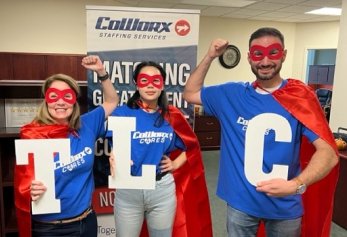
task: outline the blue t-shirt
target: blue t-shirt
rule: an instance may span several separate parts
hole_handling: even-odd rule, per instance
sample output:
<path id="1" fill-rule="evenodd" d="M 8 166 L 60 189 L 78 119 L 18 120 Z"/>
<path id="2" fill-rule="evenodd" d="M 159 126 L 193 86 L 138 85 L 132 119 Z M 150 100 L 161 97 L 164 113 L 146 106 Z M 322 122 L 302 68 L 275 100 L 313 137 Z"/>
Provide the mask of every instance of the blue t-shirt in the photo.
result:
<path id="1" fill-rule="evenodd" d="M 286 219 L 297 218 L 303 214 L 303 209 L 300 195 L 292 195 L 280 198 L 276 197 L 270 197 L 263 193 L 256 191 L 256 187 L 249 180 L 246 175 L 245 158 L 245 151 L 260 151 L 251 156 L 248 164 L 256 166 L 257 156 L 261 156 L 262 162 L 262 172 L 267 173 L 271 172 L 275 165 L 283 165 L 288 167 L 288 180 L 296 176 L 300 173 L 300 165 L 299 154 L 302 135 L 306 136 L 311 142 L 319 137 L 304 126 L 278 103 L 271 94 L 261 94 L 257 93 L 250 83 L 237 83 L 231 82 L 225 84 L 207 87 L 203 88 L 201 92 L 201 99 L 206 113 L 217 117 L 221 125 L 221 134 L 220 167 L 217 190 L 217 195 L 224 200 L 231 206 L 248 214 L 262 218 L 279 219 Z M 256 136 L 246 136 L 246 132 L 249 124 L 254 124 L 254 121 L 258 121 L 257 125 L 252 127 L 250 131 L 261 129 L 264 124 L 268 128 L 260 137 Z M 283 122 L 289 133 L 289 141 L 285 142 L 281 142 L 274 140 L 281 135 L 282 125 L 279 125 L 279 121 Z M 288 82 L 284 81 L 282 86 Z"/>
<path id="2" fill-rule="evenodd" d="M 116 108 L 110 116 L 135 117 L 136 119 L 136 129 L 131 134 L 131 159 L 134 163 L 131 167 L 131 175 L 136 176 L 142 176 L 142 164 L 152 165 L 156 165 L 156 172 L 160 174 L 160 162 L 164 155 L 168 155 L 172 151 L 177 149 L 184 150 L 186 149 L 184 144 L 180 137 L 176 135 L 171 125 L 164 119 L 162 126 L 156 127 L 154 124 L 160 115 L 158 112 L 152 113 L 148 113 L 140 109 L 133 109 L 125 105 Z M 107 136 L 111 138 L 112 133 L 108 132 Z"/>
<path id="3" fill-rule="evenodd" d="M 95 109 L 81 116 L 81 126 L 78 132 L 78 136 L 71 134 L 69 134 L 71 154 L 69 164 L 62 166 L 59 161 L 59 157 L 57 154 L 54 158 L 55 164 L 55 176 L 56 198 L 60 199 L 61 207 L 61 213 L 36 215 L 33 215 L 33 219 L 40 221 L 49 221 L 70 218 L 78 215 L 91 206 L 92 198 L 92 194 L 94 190 L 94 181 L 93 172 L 94 152 L 95 142 L 99 136 L 105 132 L 104 122 L 105 120 L 105 113 L 103 107 L 100 106 Z"/>

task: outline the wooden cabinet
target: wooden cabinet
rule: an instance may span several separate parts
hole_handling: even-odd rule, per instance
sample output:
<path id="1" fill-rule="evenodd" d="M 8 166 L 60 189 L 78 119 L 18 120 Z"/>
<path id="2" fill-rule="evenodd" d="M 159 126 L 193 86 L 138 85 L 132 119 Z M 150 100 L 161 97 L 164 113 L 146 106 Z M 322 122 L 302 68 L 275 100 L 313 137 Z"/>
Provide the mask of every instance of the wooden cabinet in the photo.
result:
<path id="1" fill-rule="evenodd" d="M 82 65 L 81 66 L 81 61 L 83 57 L 84 56 L 80 56 L 58 55 L 48 55 L 46 56 L 47 66 L 47 75 L 50 75 L 58 73 L 63 73 L 71 76 L 72 77 L 78 79 L 76 80 L 86 81 L 86 71 Z"/>
<path id="2" fill-rule="evenodd" d="M 0 52 L 0 80 L 43 80 L 49 76 L 53 74 L 59 73 L 63 73 L 71 76 L 77 80 L 82 81 L 87 81 L 86 71 L 82 65 L 81 67 L 81 60 L 86 55 L 77 55 L 55 54 L 41 54 L 19 53 Z"/>
<path id="3" fill-rule="evenodd" d="M 333 218 L 333 222 L 342 227 L 347 230 L 347 220 L 346 216 L 347 202 L 346 203 L 347 195 L 347 188 L 346 190 L 347 184 L 347 152 L 346 150 L 344 151 L 340 151 L 340 164 L 339 177 L 336 188 L 334 201 Z"/>
<path id="4" fill-rule="evenodd" d="M 17 225 L 16 221 L 14 204 L 13 183 L 13 173 L 15 161 L 14 140 L 19 137 L 18 132 L 18 128 L 0 128 L 0 204 L 1 228 L 0 235 L 6 237 L 17 236 Z"/>
<path id="5" fill-rule="evenodd" d="M 195 116 L 194 123 L 194 132 L 195 132 L 197 136 L 202 150 L 218 150 L 220 147 L 220 125 L 218 121 L 215 117 L 211 116 Z"/>
<path id="6" fill-rule="evenodd" d="M 45 78 L 47 74 L 46 75 L 45 64 L 45 56 L 43 55 L 18 54 L 13 54 L 12 57 L 12 66 L 13 78 L 11 79 L 18 80 L 41 80 Z"/>
<path id="7" fill-rule="evenodd" d="M 11 70 L 12 55 L 8 53 L 0 53 L 0 66 L 1 64 L 0 71 L 0 79 L 8 79 L 12 77 L 12 68 Z"/>
<path id="8" fill-rule="evenodd" d="M 15 159 L 15 150 L 14 141 L 19 138 L 19 128 L 13 128 L 5 127 L 5 112 L 4 108 L 6 99 L 21 99 L 42 98 L 41 91 L 42 82 L 48 76 L 55 73 L 63 73 L 68 74 L 79 80 L 81 94 L 78 100 L 82 114 L 88 111 L 87 96 L 86 71 L 80 64 L 83 55 L 49 55 L 31 54 L 9 53 L 0 53 L 0 149 L 0 237 L 13 237 L 18 236 L 14 204 L 14 194 L 13 183 Z"/>

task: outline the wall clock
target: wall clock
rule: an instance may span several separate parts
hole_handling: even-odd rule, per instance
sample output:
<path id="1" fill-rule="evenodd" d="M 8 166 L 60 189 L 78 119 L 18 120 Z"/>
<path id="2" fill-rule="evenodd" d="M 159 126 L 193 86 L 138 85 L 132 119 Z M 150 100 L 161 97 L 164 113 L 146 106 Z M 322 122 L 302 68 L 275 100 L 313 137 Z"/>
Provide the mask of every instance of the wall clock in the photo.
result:
<path id="1" fill-rule="evenodd" d="M 236 46 L 232 45 L 228 45 L 227 48 L 223 54 L 219 56 L 219 61 L 224 68 L 230 69 L 236 67 L 240 61 L 241 55 L 239 50 Z"/>

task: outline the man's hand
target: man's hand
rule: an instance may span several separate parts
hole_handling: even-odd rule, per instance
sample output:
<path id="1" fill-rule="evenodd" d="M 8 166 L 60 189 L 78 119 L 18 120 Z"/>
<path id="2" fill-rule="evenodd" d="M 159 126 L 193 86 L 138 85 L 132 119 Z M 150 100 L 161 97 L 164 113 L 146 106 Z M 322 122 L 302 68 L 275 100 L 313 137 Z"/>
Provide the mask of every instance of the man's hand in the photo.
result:
<path id="1" fill-rule="evenodd" d="M 217 57 L 218 57 L 224 53 L 226 49 L 229 44 L 230 43 L 226 40 L 222 39 L 216 39 L 212 41 L 208 52 L 208 56 L 213 59 Z"/>
<path id="2" fill-rule="evenodd" d="M 278 179 L 273 179 L 259 182 L 257 185 L 256 189 L 257 191 L 266 193 L 268 196 L 281 197 L 296 194 L 297 184 L 296 182 L 292 180 L 288 180 L 277 178 Z"/>

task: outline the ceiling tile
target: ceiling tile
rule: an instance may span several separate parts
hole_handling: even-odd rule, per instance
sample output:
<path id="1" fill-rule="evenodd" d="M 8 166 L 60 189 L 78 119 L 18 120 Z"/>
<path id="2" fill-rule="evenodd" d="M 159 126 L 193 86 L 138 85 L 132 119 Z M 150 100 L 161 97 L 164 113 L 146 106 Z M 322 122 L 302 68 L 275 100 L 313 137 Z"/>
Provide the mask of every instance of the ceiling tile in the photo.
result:
<path id="1" fill-rule="evenodd" d="M 261 2 L 257 3 L 250 5 L 245 8 L 249 9 L 253 9 L 266 10 L 268 11 L 280 9 L 288 6 L 287 4 L 273 3 L 272 3 Z"/>
<path id="2" fill-rule="evenodd" d="M 208 8 L 201 10 L 201 11 L 203 15 L 212 16 L 221 16 L 232 12 L 235 11 L 235 8 L 219 7 L 208 7 Z"/>
<path id="3" fill-rule="evenodd" d="M 305 12 L 317 9 L 323 7 L 341 7 L 342 3 L 342 0 L 114 0 L 115 5 L 134 7 L 135 6 L 141 7 L 158 8 L 194 9 L 201 10 L 201 16 L 215 16 L 245 19 L 262 20 L 289 22 L 308 22 L 331 21 L 338 21 L 340 17 L 332 16 L 318 16 L 305 14 Z M 240 7 L 224 7 L 229 5 L 230 6 L 242 6 Z"/>

